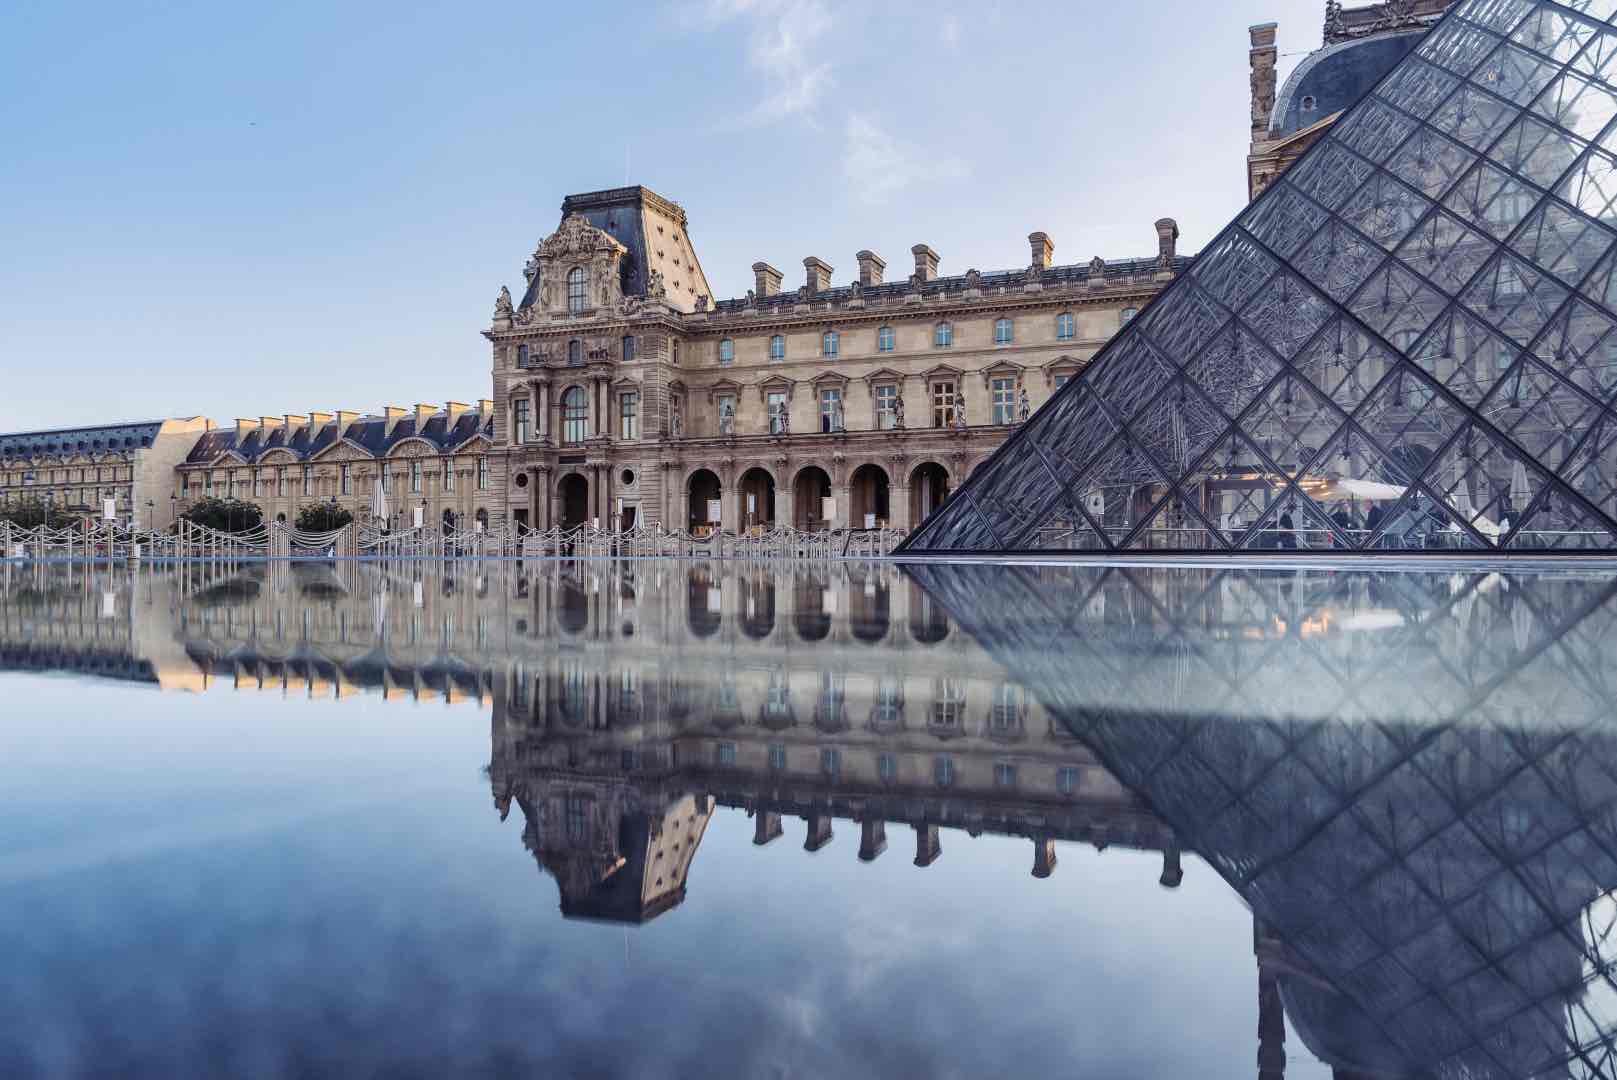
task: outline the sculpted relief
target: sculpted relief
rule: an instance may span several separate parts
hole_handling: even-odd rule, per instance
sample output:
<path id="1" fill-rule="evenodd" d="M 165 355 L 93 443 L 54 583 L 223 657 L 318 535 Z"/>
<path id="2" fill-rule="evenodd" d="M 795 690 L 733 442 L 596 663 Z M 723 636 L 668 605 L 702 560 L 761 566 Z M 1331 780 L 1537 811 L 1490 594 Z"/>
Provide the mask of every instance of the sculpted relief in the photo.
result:
<path id="1" fill-rule="evenodd" d="M 620 262 L 629 250 L 607 232 L 594 226 L 581 214 L 569 214 L 555 232 L 541 242 L 524 268 L 530 287 L 537 278 L 537 292 L 529 291 L 534 300 L 519 313 L 518 322 L 528 322 L 536 314 L 562 314 L 568 311 L 569 298 L 568 277 L 575 268 L 581 270 L 585 289 L 584 304 L 586 309 L 612 309 L 621 301 Z"/>

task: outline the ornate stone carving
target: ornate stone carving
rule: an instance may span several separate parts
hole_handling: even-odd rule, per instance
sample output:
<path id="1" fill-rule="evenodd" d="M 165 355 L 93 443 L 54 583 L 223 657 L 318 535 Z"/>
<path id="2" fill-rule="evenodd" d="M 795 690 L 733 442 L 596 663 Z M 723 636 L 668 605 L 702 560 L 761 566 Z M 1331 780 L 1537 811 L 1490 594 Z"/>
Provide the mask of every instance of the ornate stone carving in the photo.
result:
<path id="1" fill-rule="evenodd" d="M 901 393 L 895 397 L 893 406 L 894 424 L 894 430 L 904 430 L 905 426 L 905 411 L 904 400 Z"/>
<path id="2" fill-rule="evenodd" d="M 661 271 L 653 269 L 650 273 L 646 290 L 646 298 L 652 300 L 661 300 L 666 299 L 667 291 Z"/>
<path id="3" fill-rule="evenodd" d="M 495 317 L 510 317 L 513 313 L 513 303 L 509 288 L 502 286 L 496 301 L 495 312 Z"/>
<path id="4" fill-rule="evenodd" d="M 704 312 L 708 311 L 710 299 L 706 294 L 698 295 L 695 299 L 695 311 L 700 312 Z"/>
<path id="5" fill-rule="evenodd" d="M 1340 39 L 1345 30 L 1342 17 L 1342 6 L 1339 0 L 1327 0 L 1325 11 L 1325 21 L 1323 33 L 1323 39 L 1326 45 Z"/>

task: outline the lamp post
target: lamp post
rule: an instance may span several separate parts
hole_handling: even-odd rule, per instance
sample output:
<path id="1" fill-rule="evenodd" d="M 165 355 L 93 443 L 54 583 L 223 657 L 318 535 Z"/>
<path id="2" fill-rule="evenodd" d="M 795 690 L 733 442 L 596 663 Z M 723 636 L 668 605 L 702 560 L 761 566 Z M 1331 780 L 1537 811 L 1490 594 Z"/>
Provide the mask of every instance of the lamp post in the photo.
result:
<path id="1" fill-rule="evenodd" d="M 146 503 L 148 511 L 148 532 L 155 531 L 155 501 L 149 498 Z"/>

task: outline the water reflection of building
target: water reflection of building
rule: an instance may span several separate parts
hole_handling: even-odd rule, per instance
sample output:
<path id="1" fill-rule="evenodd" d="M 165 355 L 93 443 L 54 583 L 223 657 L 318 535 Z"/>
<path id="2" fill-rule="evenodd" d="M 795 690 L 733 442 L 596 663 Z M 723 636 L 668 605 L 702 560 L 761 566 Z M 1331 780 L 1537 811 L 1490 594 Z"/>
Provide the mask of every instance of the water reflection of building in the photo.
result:
<path id="1" fill-rule="evenodd" d="M 1260 982 L 1260 1076 L 1279 1076 L 1284 1064 L 1282 1009 L 1310 1049 L 1344 1076 L 1528 1077 L 1611 1076 L 1617 987 L 1609 973 L 1617 956 L 1617 746 L 1612 726 L 1614 694 L 1602 659 L 1613 654 L 1617 582 L 1593 576 L 1237 574 L 1210 568 L 1152 572 L 1059 568 L 999 570 L 932 567 L 917 571 L 974 635 L 1056 710 L 1059 719 L 1237 889 L 1254 911 Z"/>

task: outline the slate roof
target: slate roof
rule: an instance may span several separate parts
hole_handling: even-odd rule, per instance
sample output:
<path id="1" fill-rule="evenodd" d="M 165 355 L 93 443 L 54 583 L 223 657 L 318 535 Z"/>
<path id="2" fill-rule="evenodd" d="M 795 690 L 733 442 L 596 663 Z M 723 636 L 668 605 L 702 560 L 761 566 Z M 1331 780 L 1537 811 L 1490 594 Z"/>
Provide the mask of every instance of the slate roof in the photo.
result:
<path id="1" fill-rule="evenodd" d="M 419 437 L 430 443 L 441 453 L 462 445 L 480 433 L 493 437 L 493 414 L 484 415 L 478 408 L 462 412 L 451 425 L 448 413 L 442 410 L 430 416 L 418 433 L 414 414 L 397 420 L 389 433 L 385 416 L 367 415 L 351 421 L 340 435 L 336 420 L 318 426 L 303 424 L 289 430 L 285 427 L 251 428 L 244 432 L 233 427 L 203 433 L 187 457 L 186 464 L 205 464 L 234 449 L 251 465 L 273 450 L 290 450 L 300 462 L 319 454 L 341 438 L 379 458 L 384 457 L 402 440 Z"/>
<path id="2" fill-rule="evenodd" d="M 1312 53 L 1288 77 L 1276 101 L 1269 133 L 1272 139 L 1293 134 L 1353 105 L 1419 44 L 1426 30 L 1421 29 L 1358 39 L 1330 46 Z M 1314 106 L 1305 110 L 1304 103 Z"/>
<path id="3" fill-rule="evenodd" d="M 43 454 L 101 453 L 111 451 L 131 450 L 150 446 L 162 427 L 162 420 L 7 434 L 0 434 L 0 458 L 30 457 Z"/>

